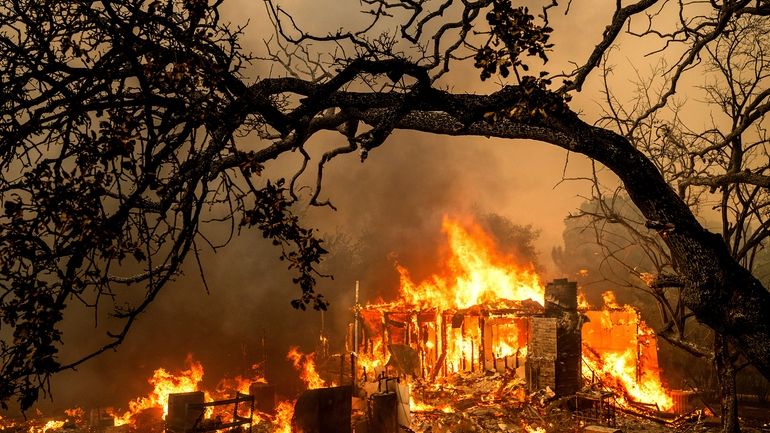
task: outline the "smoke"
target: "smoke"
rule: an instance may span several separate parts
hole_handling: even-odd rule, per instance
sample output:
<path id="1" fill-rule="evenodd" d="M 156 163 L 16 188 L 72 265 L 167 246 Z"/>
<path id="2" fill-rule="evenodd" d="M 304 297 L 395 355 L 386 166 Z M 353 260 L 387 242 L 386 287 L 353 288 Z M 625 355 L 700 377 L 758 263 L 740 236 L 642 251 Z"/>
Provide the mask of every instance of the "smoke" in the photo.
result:
<path id="1" fill-rule="evenodd" d="M 537 265 L 545 280 L 561 276 L 542 253 L 560 242 L 564 215 L 580 203 L 580 185 L 554 188 L 564 174 L 565 151 L 542 144 L 397 132 L 381 147 L 373 150 L 364 164 L 354 154 L 332 161 L 326 170 L 322 198 L 329 198 L 338 209 L 298 209 L 306 225 L 318 228 L 330 253 L 321 268 L 335 279 L 319 279 L 318 289 L 332 303 L 323 320 L 333 350 L 340 350 L 351 315 L 355 282 L 360 281 L 362 303 L 395 297 L 398 285 L 395 262 L 405 265 L 417 281 L 430 274 L 441 255 L 441 220 L 444 215 L 476 215 L 482 224 L 494 234 L 508 252 Z M 184 275 L 167 286 L 116 352 L 107 352 L 76 370 L 62 373 L 52 379 L 53 402 L 40 402 L 41 410 L 58 410 L 79 405 L 87 408 L 109 406 L 125 408 L 129 400 L 149 392 L 146 380 L 155 368 L 182 369 L 188 352 L 205 366 L 204 383 L 212 385 L 221 377 L 247 373 L 252 364 L 266 360 L 266 376 L 284 394 L 296 393 L 301 385 L 285 357 L 291 344 L 306 352 L 315 351 L 322 323 L 321 313 L 294 311 L 288 302 L 299 293 L 283 263 L 278 260 L 279 251 L 255 231 L 245 231 L 217 253 L 202 251 L 201 256 L 210 293 L 206 293 L 193 260 L 188 261 Z M 62 359 L 67 359 L 102 340 L 109 323 L 95 324 L 91 312 L 67 318 Z M 295 154 L 269 168 L 269 173 L 292 173 L 298 163 Z M 588 163 L 579 157 L 571 157 L 569 170 L 584 170 Z M 265 13 L 249 4 L 248 11 L 237 8 L 242 17 L 245 12 L 263 21 Z M 262 36 L 247 38 L 243 48 L 257 50 Z M 312 185 L 315 173 L 309 173 L 302 181 Z M 329 146 L 327 135 L 314 146 Z M 261 21 L 248 27 L 256 33 Z M 266 71 L 249 71 L 255 76 Z"/>

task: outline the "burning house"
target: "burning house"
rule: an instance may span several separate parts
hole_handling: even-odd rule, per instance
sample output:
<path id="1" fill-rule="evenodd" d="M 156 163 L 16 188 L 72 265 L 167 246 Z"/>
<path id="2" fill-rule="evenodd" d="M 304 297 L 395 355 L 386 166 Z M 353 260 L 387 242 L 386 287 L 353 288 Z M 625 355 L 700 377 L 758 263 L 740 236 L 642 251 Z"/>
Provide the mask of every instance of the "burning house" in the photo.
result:
<path id="1" fill-rule="evenodd" d="M 632 306 L 618 306 L 611 292 L 606 293 L 603 309 L 592 309 L 580 298 L 576 283 L 561 279 L 543 285 L 534 270 L 513 262 L 511 258 L 497 252 L 493 242 L 478 228 L 464 226 L 456 221 L 445 219 L 444 229 L 449 241 L 449 252 L 444 269 L 419 283 L 414 283 L 406 269 L 398 267 L 401 277 L 400 298 L 395 301 L 356 306 L 356 319 L 349 343 L 351 350 L 357 354 L 357 377 L 365 381 L 380 377 L 397 375 L 425 383 L 436 383 L 456 375 L 478 372 L 496 372 L 519 384 L 518 396 L 522 401 L 527 394 L 542 389 L 549 389 L 557 396 L 573 395 L 586 384 L 594 382 L 613 393 L 621 405 L 643 404 L 661 411 L 673 407 L 672 399 L 660 380 L 655 337 Z"/>
<path id="2" fill-rule="evenodd" d="M 527 383 L 530 391 L 549 387 L 559 394 L 565 395 L 576 392 L 581 387 L 581 343 L 580 326 L 582 318 L 577 309 L 577 288 L 575 283 L 557 279 L 545 288 L 546 307 L 532 299 L 518 300 L 503 299 L 463 308 L 420 308 L 412 305 L 392 304 L 369 305 L 359 312 L 362 331 L 358 344 L 362 375 L 377 374 L 382 359 L 391 359 L 390 364 L 400 372 L 432 380 L 455 373 L 493 370 L 501 372 L 511 371 Z"/>

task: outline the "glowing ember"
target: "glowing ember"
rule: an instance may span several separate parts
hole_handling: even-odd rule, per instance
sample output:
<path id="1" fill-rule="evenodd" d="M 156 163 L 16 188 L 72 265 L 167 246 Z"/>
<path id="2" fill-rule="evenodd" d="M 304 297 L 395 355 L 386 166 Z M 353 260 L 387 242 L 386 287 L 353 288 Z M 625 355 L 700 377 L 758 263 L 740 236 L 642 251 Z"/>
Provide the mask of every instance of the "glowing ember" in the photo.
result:
<path id="1" fill-rule="evenodd" d="M 410 396 L 409 404 L 410 412 L 433 412 L 454 413 L 455 409 L 448 405 L 441 405 L 435 406 L 421 402 L 415 401 L 414 396 Z"/>
<path id="2" fill-rule="evenodd" d="M 538 276 L 530 266 L 523 268 L 510 257 L 496 252 L 496 246 L 493 240 L 478 226 L 469 223 L 465 228 L 459 221 L 445 217 L 442 224 L 443 231 L 448 237 L 450 251 L 444 275 L 435 275 L 416 285 L 411 279 L 407 270 L 400 266 L 396 267 L 401 276 L 401 292 L 406 303 L 421 306 L 439 307 L 443 309 L 456 308 L 466 308 L 486 302 L 495 302 L 501 300 L 520 300 L 531 299 L 543 305 L 544 299 L 544 289 Z"/>
<path id="3" fill-rule="evenodd" d="M 46 433 L 56 431 L 61 429 L 65 425 L 65 421 L 49 420 L 43 427 L 32 426 L 29 428 L 28 433 Z"/>
<path id="4" fill-rule="evenodd" d="M 10 429 L 11 428 L 16 426 L 16 422 L 14 420 L 6 418 L 2 416 L 0 416 L 0 430 Z"/>
<path id="5" fill-rule="evenodd" d="M 546 433 L 546 429 L 542 427 L 534 427 L 527 424 L 522 421 L 522 426 L 527 433 Z"/>
<path id="6" fill-rule="evenodd" d="M 85 412 L 82 408 L 78 407 L 74 407 L 76 408 L 66 409 L 64 412 L 70 419 L 78 421 L 82 421 L 85 417 Z"/>

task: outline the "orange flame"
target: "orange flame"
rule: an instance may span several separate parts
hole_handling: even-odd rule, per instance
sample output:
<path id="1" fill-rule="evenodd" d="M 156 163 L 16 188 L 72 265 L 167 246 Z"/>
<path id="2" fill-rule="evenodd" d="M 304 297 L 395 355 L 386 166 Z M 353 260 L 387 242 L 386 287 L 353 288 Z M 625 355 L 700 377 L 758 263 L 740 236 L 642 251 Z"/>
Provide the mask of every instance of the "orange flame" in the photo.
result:
<path id="1" fill-rule="evenodd" d="M 449 405 L 440 405 L 436 406 L 421 402 L 415 400 L 414 396 L 410 396 L 409 404 L 410 408 L 410 412 L 433 412 L 454 413 L 455 409 Z"/>
<path id="2" fill-rule="evenodd" d="M 370 369 L 382 366 L 389 354 L 383 349 L 384 339 L 393 344 L 406 344 L 416 350 L 428 366 L 424 373 L 435 375 L 440 371 L 442 375 L 470 370 L 481 363 L 488 369 L 491 362 L 497 370 L 511 371 L 520 367 L 526 358 L 529 327 L 527 320 L 517 323 L 515 317 L 503 315 L 486 317 L 483 326 L 479 320 L 481 313 L 474 313 L 473 307 L 510 309 L 507 300 L 522 302 L 521 308 L 528 308 L 523 301 L 530 299 L 543 305 L 545 290 L 531 264 L 522 266 L 512 257 L 499 252 L 493 240 L 477 225 L 444 216 L 442 227 L 449 243 L 446 262 L 439 271 L 419 283 L 414 282 L 406 269 L 399 265 L 401 299 L 395 302 L 366 307 L 362 315 L 368 331 L 365 349 L 359 354 L 359 365 Z M 604 310 L 592 311 L 582 290 L 578 295 L 578 310 L 592 314 L 588 335 L 583 328 L 586 361 L 600 378 L 617 392 L 636 402 L 654 403 L 664 410 L 671 407 L 671 399 L 660 380 L 655 339 L 632 306 L 620 305 L 612 292 L 603 293 Z M 597 350 L 591 350 L 591 345 L 597 342 L 590 332 L 604 333 L 611 342 L 596 345 Z M 628 335 L 609 335 L 625 329 Z M 479 331 L 483 328 L 488 331 L 484 335 Z"/>
<path id="3" fill-rule="evenodd" d="M 522 426 L 527 433 L 546 433 L 546 429 L 542 427 L 534 427 L 522 421 Z"/>
<path id="4" fill-rule="evenodd" d="M 448 238 L 450 249 L 445 276 L 435 275 L 416 285 L 405 268 L 397 266 L 401 282 L 401 292 L 404 300 L 411 305 L 437 307 L 444 309 L 455 308 L 466 308 L 483 303 L 504 300 L 520 300 L 531 299 L 544 305 L 544 290 L 539 278 L 530 265 L 528 269 L 524 269 L 514 261 L 512 257 L 497 253 L 495 243 L 481 228 L 474 224 L 467 224 L 465 228 L 458 220 L 444 217 L 441 227 Z"/>
<path id="5" fill-rule="evenodd" d="M 669 392 L 662 384 L 657 363 L 657 348 L 654 333 L 640 317 L 637 310 L 628 305 L 622 306 L 618 305 L 613 292 L 605 292 L 603 296 L 606 309 L 599 312 L 594 311 L 586 312 L 590 321 L 583 326 L 583 373 L 585 377 L 598 379 L 604 386 L 620 394 L 619 404 L 627 404 L 631 401 L 657 405 L 660 410 L 670 410 L 673 406 L 673 400 Z"/>
<path id="6" fill-rule="evenodd" d="M 382 356 L 383 352 L 383 341 L 378 339 L 373 342 L 373 346 L 369 354 L 363 352 L 358 354 L 357 362 L 360 369 L 366 373 L 369 377 L 375 377 L 375 371 L 384 366 L 385 363 Z"/>
<path id="7" fill-rule="evenodd" d="M 585 293 L 581 290 L 579 290 L 578 293 L 578 310 L 584 311 L 590 309 L 591 307 L 586 297 Z"/>
<path id="8" fill-rule="evenodd" d="M 151 378 L 147 380 L 154 388 L 147 397 L 141 397 L 129 402 L 129 410 L 122 415 L 113 414 L 116 426 L 128 424 L 135 425 L 134 417 L 141 412 L 148 409 L 157 408 L 162 408 L 164 418 L 167 414 L 167 410 L 168 398 L 170 394 L 175 393 L 193 392 L 198 390 L 198 385 L 202 380 L 204 372 L 202 364 L 193 360 L 190 354 L 186 360 L 187 369 L 177 374 L 174 374 L 162 368 L 156 369 Z"/>
<path id="9" fill-rule="evenodd" d="M 49 420 L 43 427 L 33 426 L 29 427 L 28 433 L 46 433 L 56 431 L 61 429 L 65 425 L 65 421 Z"/>
<path id="10" fill-rule="evenodd" d="M 298 347 L 291 347 L 287 355 L 288 360 L 292 361 L 294 367 L 300 373 L 300 377 L 303 381 L 308 389 L 315 389 L 324 387 L 326 384 L 324 380 L 319 376 L 315 363 L 315 358 L 314 354 L 304 354 L 298 351 Z"/>
<path id="11" fill-rule="evenodd" d="M 82 408 L 78 407 L 73 408 L 64 410 L 64 412 L 68 417 L 69 418 L 75 421 L 82 421 L 85 417 L 85 412 Z"/>
<path id="12" fill-rule="evenodd" d="M 292 433 L 291 422 L 294 410 L 294 402 L 282 401 L 276 406 L 276 415 L 274 420 L 274 424 L 276 427 L 273 431 L 273 433 Z"/>

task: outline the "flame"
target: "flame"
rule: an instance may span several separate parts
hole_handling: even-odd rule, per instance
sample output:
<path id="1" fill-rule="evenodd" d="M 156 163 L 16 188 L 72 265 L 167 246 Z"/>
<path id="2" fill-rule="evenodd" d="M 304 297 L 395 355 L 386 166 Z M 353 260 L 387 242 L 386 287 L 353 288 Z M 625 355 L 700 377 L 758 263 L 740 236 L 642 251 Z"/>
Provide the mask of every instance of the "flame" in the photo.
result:
<path id="1" fill-rule="evenodd" d="M 326 382 L 321 378 L 316 366 L 314 353 L 307 354 L 301 353 L 297 347 L 291 347 L 286 358 L 292 362 L 294 367 L 299 373 L 302 380 L 308 389 L 315 389 L 327 386 Z M 294 405 L 297 401 L 280 401 L 276 407 L 276 413 L 272 421 L 274 428 L 273 433 L 292 433 L 291 422 L 294 411 Z M 331 382 L 328 386 L 336 386 L 336 382 Z"/>
<path id="2" fill-rule="evenodd" d="M 41 427 L 35 426 L 31 426 L 28 431 L 28 433 L 46 433 L 59 430 L 65 425 L 65 421 L 48 420 L 45 425 Z"/>
<path id="3" fill-rule="evenodd" d="M 498 250 L 493 240 L 478 225 L 445 216 L 441 225 L 448 242 L 445 264 L 429 277 L 419 282 L 413 281 L 408 270 L 397 264 L 400 280 L 400 300 L 367 306 L 360 312 L 367 331 L 364 340 L 359 342 L 359 366 L 366 369 L 368 379 L 370 370 L 383 366 L 389 355 L 382 342 L 387 340 L 388 344 L 408 345 L 417 352 L 422 364 L 423 374 L 435 378 L 453 373 L 473 371 L 480 364 L 498 371 L 518 372 L 528 353 L 529 323 L 525 317 L 514 314 L 493 312 L 520 308 L 526 311 L 529 307 L 524 301 L 530 299 L 543 305 L 545 290 L 531 264 L 523 265 Z M 627 402 L 639 402 L 658 405 L 663 410 L 672 407 L 672 400 L 660 379 L 655 338 L 634 307 L 620 304 L 612 291 L 603 293 L 603 310 L 591 311 L 584 292 L 578 292 L 578 310 L 591 315 L 588 332 L 583 327 L 584 355 L 587 366 L 605 385 L 626 398 Z M 411 402 L 415 410 L 436 410 L 428 404 Z M 599 333 L 608 340 L 602 343 Z M 520 302 L 516 306 L 507 301 Z M 589 273 L 581 271 L 581 277 Z"/>
<path id="4" fill-rule="evenodd" d="M 314 354 L 304 354 L 298 351 L 298 347 L 291 347 L 287 355 L 287 359 L 292 361 L 294 367 L 300 372 L 300 377 L 308 389 L 315 389 L 327 386 L 325 381 L 319 375 L 316 367 Z M 337 384 L 332 383 L 331 386 L 335 386 Z"/>
<path id="5" fill-rule="evenodd" d="M 273 424 L 277 427 L 273 431 L 273 433 L 292 433 L 291 422 L 294 410 L 294 402 L 286 401 L 281 401 L 276 408 L 276 413 Z"/>
<path id="6" fill-rule="evenodd" d="M 622 391 L 619 401 L 622 405 L 628 403 L 625 396 L 630 397 L 633 401 L 657 405 L 662 410 L 670 410 L 673 406 L 673 400 L 661 383 L 658 375 L 643 371 L 639 380 L 636 379 L 634 362 L 635 356 L 633 349 L 629 349 L 621 353 L 614 352 L 590 355 L 583 354 L 585 364 L 591 369 L 583 373 L 587 375 L 597 374 L 603 385 L 611 389 Z"/>
<path id="7" fill-rule="evenodd" d="M 0 416 L 0 430 L 10 429 L 11 428 L 16 426 L 16 422 L 12 419 L 9 419 L 2 416 Z"/>
<path id="8" fill-rule="evenodd" d="M 369 377 L 375 378 L 376 374 L 376 371 L 383 367 L 385 363 L 382 356 L 383 352 L 383 341 L 379 339 L 374 341 L 370 353 L 364 352 L 358 354 L 357 362 L 360 369 Z"/>
<path id="9" fill-rule="evenodd" d="M 585 293 L 581 290 L 579 290 L 578 293 L 578 300 L 577 298 L 578 306 L 578 310 L 585 311 L 585 310 L 589 310 L 591 307 L 586 297 Z"/>
<path id="10" fill-rule="evenodd" d="M 449 405 L 440 405 L 436 406 L 428 404 L 423 402 L 419 402 L 415 400 L 414 396 L 410 396 L 409 402 L 410 412 L 433 412 L 454 413 L 455 409 Z"/>
<path id="11" fill-rule="evenodd" d="M 238 375 L 232 378 L 225 378 L 219 381 L 215 388 L 215 392 L 212 392 L 212 397 L 217 399 L 227 397 L 231 397 L 231 393 L 235 391 L 242 394 L 249 394 L 251 385 L 257 383 L 267 384 L 267 380 L 255 371 L 251 377 L 245 377 Z M 256 365 L 251 368 L 256 369 Z"/>
<path id="12" fill-rule="evenodd" d="M 419 284 L 413 282 L 407 270 L 398 264 L 397 269 L 400 275 L 401 292 L 404 300 L 411 305 L 437 307 L 443 309 L 458 308 L 462 309 L 487 302 L 495 302 L 501 300 L 520 300 L 531 299 L 544 305 L 544 289 L 538 276 L 530 265 L 524 268 L 517 264 L 512 257 L 499 253 L 494 242 L 481 228 L 474 224 L 468 224 L 464 227 L 458 220 L 444 216 L 442 228 L 448 239 L 450 250 L 444 275 L 433 275 Z"/>
<path id="13" fill-rule="evenodd" d="M 85 419 L 85 410 L 80 407 L 77 407 L 73 408 L 64 410 L 64 412 L 69 418 L 77 421 L 81 421 Z"/>
<path id="14" fill-rule="evenodd" d="M 534 427 L 522 421 L 522 426 L 524 430 L 528 433 L 546 433 L 546 429 L 543 427 Z"/>
<path id="15" fill-rule="evenodd" d="M 148 383 L 152 385 L 153 389 L 147 397 L 141 397 L 129 402 L 129 410 L 122 415 L 113 414 L 115 417 L 115 425 L 119 426 L 127 424 L 135 425 L 135 416 L 141 412 L 149 409 L 158 408 L 162 409 L 164 419 L 167 414 L 168 396 L 173 393 L 178 393 L 193 392 L 198 390 L 198 385 L 202 380 L 204 372 L 202 364 L 192 359 L 192 355 L 188 355 L 186 361 L 187 369 L 176 374 L 170 372 L 165 369 L 161 368 L 155 370 L 151 378 L 148 379 Z"/>
<path id="16" fill-rule="evenodd" d="M 611 291 L 607 291 L 602 294 L 602 296 L 604 303 L 605 309 L 621 309 L 621 306 L 617 302 L 615 294 Z"/>
<path id="17" fill-rule="evenodd" d="M 583 376 L 597 379 L 605 387 L 613 390 L 620 395 L 619 403 L 625 405 L 631 401 L 657 405 L 660 410 L 670 410 L 673 406 L 673 399 L 661 381 L 657 361 L 657 347 L 653 330 L 641 319 L 637 310 L 628 305 L 622 306 L 618 305 L 613 292 L 605 292 L 603 296 L 606 310 L 586 312 L 590 321 L 583 327 Z M 596 326 L 597 314 L 599 318 Z"/>

